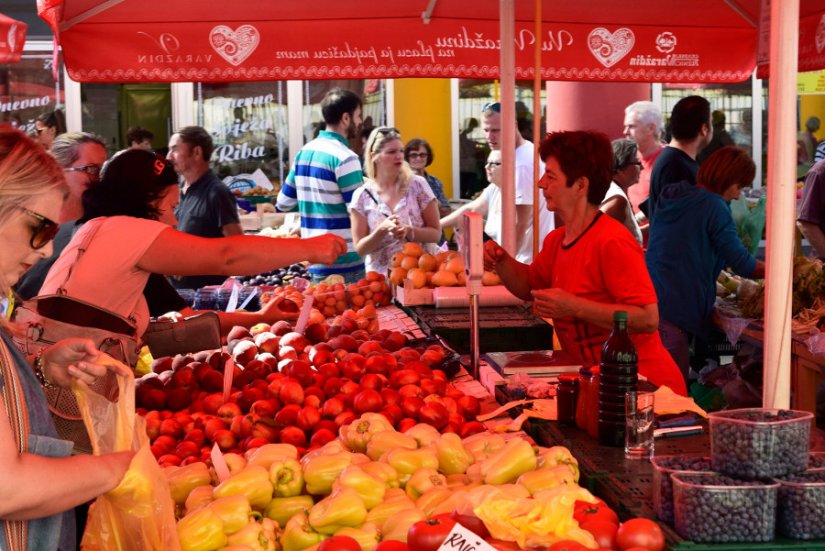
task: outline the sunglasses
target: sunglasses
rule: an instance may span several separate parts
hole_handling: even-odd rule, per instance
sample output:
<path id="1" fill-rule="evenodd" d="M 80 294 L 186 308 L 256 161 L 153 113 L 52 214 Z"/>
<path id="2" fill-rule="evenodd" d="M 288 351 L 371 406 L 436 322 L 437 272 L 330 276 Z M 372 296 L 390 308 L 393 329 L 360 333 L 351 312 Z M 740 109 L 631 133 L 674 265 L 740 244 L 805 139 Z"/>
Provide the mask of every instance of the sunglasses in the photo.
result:
<path id="1" fill-rule="evenodd" d="M 503 162 L 489 161 L 484 165 L 487 167 L 491 167 L 501 166 Z"/>
<path id="2" fill-rule="evenodd" d="M 396 128 L 392 127 L 381 127 L 376 130 L 378 134 L 386 135 L 390 135 L 394 134 L 396 135 L 400 135 L 400 131 Z"/>
<path id="3" fill-rule="evenodd" d="M 428 154 L 427 153 L 423 153 L 413 152 L 414 153 L 409 153 L 408 156 L 411 159 L 424 159 L 428 158 Z"/>
<path id="4" fill-rule="evenodd" d="M 94 179 L 98 178 L 100 174 L 101 170 L 101 166 L 94 164 L 80 166 L 64 168 L 64 172 L 71 172 L 80 171 L 84 172 Z"/>
<path id="5" fill-rule="evenodd" d="M 20 210 L 39 221 L 38 227 L 34 228 L 30 242 L 31 249 L 41 249 L 53 240 L 58 230 L 58 224 L 51 220 L 43 216 L 24 207 L 19 207 Z"/>
<path id="6" fill-rule="evenodd" d="M 487 102 L 482 108 L 482 113 L 490 111 L 497 113 L 501 113 L 501 107 L 500 102 Z"/>

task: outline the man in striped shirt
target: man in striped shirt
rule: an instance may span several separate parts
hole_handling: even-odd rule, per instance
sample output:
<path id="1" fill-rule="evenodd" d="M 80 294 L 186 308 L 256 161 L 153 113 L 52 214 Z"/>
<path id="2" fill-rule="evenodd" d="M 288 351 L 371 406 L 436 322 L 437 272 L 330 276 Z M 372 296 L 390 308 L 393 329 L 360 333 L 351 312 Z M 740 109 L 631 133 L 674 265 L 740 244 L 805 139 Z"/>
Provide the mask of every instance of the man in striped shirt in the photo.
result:
<path id="1" fill-rule="evenodd" d="M 315 283 L 333 274 L 342 274 L 347 282 L 354 282 L 364 276 L 364 261 L 354 250 L 349 216 L 347 207 L 355 190 L 363 184 L 363 177 L 359 158 L 349 147 L 348 139 L 355 138 L 361 125 L 362 100 L 351 91 L 335 88 L 327 93 L 321 103 L 321 109 L 326 128 L 300 150 L 277 198 L 278 211 L 286 212 L 298 210 L 301 216 L 301 234 L 303 238 L 322 234 L 333 233 L 345 239 L 347 243 L 347 253 L 339 257 L 333 265 L 314 264 L 309 267 L 309 273 Z"/>

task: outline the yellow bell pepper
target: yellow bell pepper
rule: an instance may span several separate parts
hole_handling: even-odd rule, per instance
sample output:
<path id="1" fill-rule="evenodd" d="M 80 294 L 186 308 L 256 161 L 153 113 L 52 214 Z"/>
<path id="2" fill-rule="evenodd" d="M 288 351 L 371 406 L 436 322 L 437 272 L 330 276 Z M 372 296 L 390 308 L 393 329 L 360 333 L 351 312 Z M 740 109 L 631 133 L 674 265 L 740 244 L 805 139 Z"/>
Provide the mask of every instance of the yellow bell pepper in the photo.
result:
<path id="1" fill-rule="evenodd" d="M 221 519 L 223 523 L 223 530 L 225 534 L 230 535 L 240 530 L 249 523 L 253 513 L 248 499 L 243 495 L 238 494 L 219 498 L 206 506 Z"/>
<path id="2" fill-rule="evenodd" d="M 405 491 L 410 498 L 415 500 L 425 493 L 436 488 L 446 488 L 447 484 L 446 477 L 433 468 L 420 468 L 412 474 L 405 487 Z"/>
<path id="3" fill-rule="evenodd" d="M 572 454 L 569 449 L 563 446 L 555 446 L 548 448 L 541 448 L 538 453 L 538 467 L 554 467 L 560 465 L 566 465 L 571 469 L 575 477 L 575 482 L 577 483 L 580 475 L 580 471 L 578 463 L 576 459 Z"/>
<path id="4" fill-rule="evenodd" d="M 409 529 L 414 523 L 427 519 L 423 512 L 415 508 L 411 508 L 400 511 L 386 520 L 381 529 L 382 540 L 396 540 L 406 542 Z"/>
<path id="5" fill-rule="evenodd" d="M 304 487 L 304 480 L 302 468 L 299 462 L 295 459 L 283 459 L 272 462 L 269 468 L 269 478 L 273 485 L 275 497 L 291 497 L 300 495 Z"/>
<path id="6" fill-rule="evenodd" d="M 349 536 L 356 540 L 361 547 L 362 551 L 372 551 L 378 544 L 381 538 L 378 528 L 375 524 L 367 522 L 363 524 L 360 528 L 352 528 L 346 527 L 339 530 L 335 535 Z"/>
<path id="7" fill-rule="evenodd" d="M 273 486 L 269 479 L 269 474 L 266 469 L 260 466 L 249 466 L 242 471 L 232 476 L 214 488 L 213 496 L 217 498 L 240 494 L 247 497 L 253 509 L 263 511 L 272 499 L 273 495 Z"/>
<path id="8" fill-rule="evenodd" d="M 431 425 L 424 423 L 418 423 L 405 431 L 404 434 L 413 438 L 417 441 L 419 448 L 425 448 L 429 447 L 440 438 L 441 435 L 437 429 Z"/>
<path id="9" fill-rule="evenodd" d="M 376 506 L 368 512 L 366 522 L 371 522 L 382 528 L 386 520 L 391 517 L 406 509 L 410 509 L 415 508 L 415 503 L 405 494 L 391 497 L 385 497 L 384 501 Z"/>
<path id="10" fill-rule="evenodd" d="M 346 487 L 341 487 L 330 495 L 314 505 L 309 514 L 309 522 L 311 527 L 319 533 L 330 535 L 335 533 L 343 527 L 359 527 L 365 522 L 367 515 L 367 509 L 362 499 L 354 489 Z"/>
<path id="11" fill-rule="evenodd" d="M 553 467 L 546 467 L 524 473 L 518 478 L 517 483 L 523 486 L 533 495 L 542 490 L 553 488 L 560 485 L 577 485 L 577 479 L 576 474 L 569 465 L 557 465 Z"/>
<path id="12" fill-rule="evenodd" d="M 388 419 L 382 415 L 377 413 L 364 413 L 361 417 L 357 419 L 350 424 L 340 429 L 340 437 L 344 445 L 350 450 L 361 453 L 365 452 L 369 441 L 374 434 L 384 431 L 394 431 L 394 428 Z"/>
<path id="13" fill-rule="evenodd" d="M 398 472 L 391 466 L 385 462 L 375 461 L 362 464 L 358 466 L 367 473 L 377 479 L 382 481 L 387 488 L 397 488 L 400 486 L 400 482 Z"/>
<path id="14" fill-rule="evenodd" d="M 530 443 L 521 438 L 514 437 L 504 447 L 497 451 L 481 462 L 481 473 L 486 484 L 502 484 L 513 482 L 522 474 L 537 468 L 537 458 Z"/>
<path id="15" fill-rule="evenodd" d="M 307 494 L 299 496 L 280 498 L 273 498 L 264 511 L 264 516 L 277 522 L 279 526 L 284 527 L 294 514 L 303 512 L 307 514 L 314 504 L 313 498 Z"/>
<path id="16" fill-rule="evenodd" d="M 167 474 L 167 479 L 172 498 L 177 505 L 184 505 L 189 494 L 194 488 L 210 484 L 212 480 L 211 475 L 205 463 L 200 462 L 196 462 L 175 469 Z"/>
<path id="17" fill-rule="evenodd" d="M 182 551 L 211 551 L 219 549 L 227 544 L 227 539 L 221 519 L 208 508 L 204 507 L 185 516 L 178 522 L 176 527 Z"/>
<path id="18" fill-rule="evenodd" d="M 487 432 L 481 432 L 465 438 L 462 442 L 464 446 L 473 456 L 476 462 L 482 461 L 492 454 L 501 449 L 506 445 L 506 441 L 502 435 Z"/>
<path id="19" fill-rule="evenodd" d="M 446 477 L 448 487 L 452 489 L 459 489 L 467 485 L 471 482 L 469 477 L 464 473 L 457 474 L 447 474 Z"/>
<path id="20" fill-rule="evenodd" d="M 484 479 L 481 469 L 481 462 L 476 462 L 468 467 L 465 473 L 471 483 L 483 483 Z"/>
<path id="21" fill-rule="evenodd" d="M 303 464 L 303 474 L 307 493 L 314 495 L 328 495 L 332 490 L 333 483 L 344 469 L 352 464 L 354 456 L 351 452 L 341 452 L 333 454 L 316 456 L 309 461 Z"/>
<path id="22" fill-rule="evenodd" d="M 210 485 L 204 485 L 193 489 L 189 494 L 184 505 L 184 509 L 187 514 L 209 503 L 213 500 L 213 487 Z"/>
<path id="23" fill-rule="evenodd" d="M 276 543 L 265 530 L 262 524 L 253 521 L 248 523 L 240 530 L 234 534 L 228 536 L 227 541 L 229 545 L 245 545 L 250 547 L 254 551 L 276 551 Z"/>
<path id="24" fill-rule="evenodd" d="M 458 490 L 456 491 L 451 491 L 451 493 L 446 499 L 435 505 L 431 512 L 428 513 L 428 517 L 433 517 L 440 514 L 447 513 L 451 513 L 455 510 L 463 512 L 471 511 L 475 504 L 470 503 L 468 499 L 468 490 Z"/>
<path id="25" fill-rule="evenodd" d="M 268 470 L 273 462 L 289 459 L 297 460 L 299 456 L 297 448 L 291 444 L 277 443 L 270 443 L 255 449 L 247 451 L 246 455 L 247 461 L 247 465 L 259 465 Z"/>
<path id="26" fill-rule="evenodd" d="M 333 485 L 333 491 L 341 487 L 348 487 L 354 489 L 362 499 L 368 511 L 383 501 L 387 488 L 383 482 L 364 471 L 359 465 L 351 465 L 343 470 Z"/>
<path id="27" fill-rule="evenodd" d="M 329 442 L 323 446 L 307 452 L 301 457 L 300 462 L 303 465 L 317 457 L 323 455 L 330 455 L 342 452 L 349 452 L 342 443 L 341 440 L 336 438 L 336 439 Z"/>
<path id="28" fill-rule="evenodd" d="M 390 431 L 384 431 L 373 434 L 368 443 L 366 449 L 367 456 L 375 462 L 387 451 L 396 448 L 403 448 L 413 450 L 418 448 L 418 444 L 414 438 L 405 435 L 394 430 Z"/>
<path id="29" fill-rule="evenodd" d="M 454 474 L 461 474 L 466 472 L 468 467 L 474 463 L 474 457 L 464 446 L 459 436 L 454 433 L 444 433 L 436 444 L 436 451 L 439 463 L 439 471 L 447 475 Z"/>
<path id="30" fill-rule="evenodd" d="M 308 515 L 302 511 L 292 516 L 287 523 L 282 533 L 280 541 L 283 551 L 302 551 L 311 547 L 320 544 L 327 536 L 321 534 L 313 530 L 309 524 Z"/>
<path id="31" fill-rule="evenodd" d="M 246 459 L 242 456 L 238 454 L 232 453 L 223 454 L 223 458 L 231 474 L 236 474 L 242 471 L 246 467 L 247 463 Z"/>
<path id="32" fill-rule="evenodd" d="M 434 516 L 432 515 L 437 506 L 448 499 L 455 492 L 451 489 L 442 487 L 436 487 L 421 495 L 415 502 L 415 506 L 419 509 L 428 517 Z"/>
<path id="33" fill-rule="evenodd" d="M 402 485 L 406 484 L 412 474 L 420 468 L 428 468 L 437 469 L 438 465 L 438 460 L 434 450 L 430 449 L 406 450 L 408 449 L 395 449 L 387 452 L 382 460 L 394 468 L 399 474 Z"/>

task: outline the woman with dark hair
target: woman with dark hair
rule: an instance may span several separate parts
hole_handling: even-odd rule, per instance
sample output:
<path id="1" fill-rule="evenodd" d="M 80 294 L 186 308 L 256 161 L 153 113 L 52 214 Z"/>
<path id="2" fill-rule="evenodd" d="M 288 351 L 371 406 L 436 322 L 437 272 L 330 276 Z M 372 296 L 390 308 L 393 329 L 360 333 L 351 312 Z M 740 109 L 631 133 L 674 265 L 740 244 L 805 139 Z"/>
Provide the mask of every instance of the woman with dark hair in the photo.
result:
<path id="1" fill-rule="evenodd" d="M 145 150 L 132 150 L 119 155 L 108 164 L 101 181 L 92 184 L 83 196 L 85 222 L 50 270 L 39 294 L 51 294 L 62 288 L 71 296 L 94 304 L 135 320 L 140 335 L 146 330 L 150 313 L 143 291 L 151 274 L 178 275 L 222 274 L 227 276 L 257 274 L 304 260 L 329 264 L 347 249 L 344 240 L 330 234 L 307 239 L 275 239 L 266 237 L 241 235 L 223 238 L 203 238 L 177 231 L 174 209 L 178 201 L 177 174 L 168 162 Z M 237 321 L 222 313 L 222 329 L 236 323 L 251 324 L 256 320 Z"/>
<path id="2" fill-rule="evenodd" d="M 686 395 L 686 387 L 677 367 L 664 348 L 657 331 L 659 320 L 656 294 L 647 272 L 641 247 L 621 224 L 598 210 L 613 177 L 613 153 L 609 139 L 601 132 L 551 132 L 541 141 L 539 153 L 545 164 L 545 172 L 539 182 L 549 210 L 554 211 L 564 222 L 564 226 L 549 233 L 539 254 L 529 266 L 519 262 L 492 240 L 485 243 L 484 254 L 485 269 L 495 269 L 509 291 L 521 299 L 531 301 L 538 315 L 552 319 L 563 349 L 583 365 L 590 366 L 599 363 L 603 346 L 611 331 L 615 311 L 625 311 L 628 315 L 628 330 L 638 353 L 638 371 L 654 384 L 667 386 L 677 393 Z"/>
<path id="3" fill-rule="evenodd" d="M 424 178 L 429 185 L 439 204 L 439 216 L 442 218 L 446 216 L 452 211 L 445 193 L 442 182 L 437 178 L 426 171 L 426 168 L 430 166 L 434 160 L 434 156 L 430 144 L 425 140 L 421 138 L 415 138 L 408 141 L 404 148 L 404 157 L 408 164 L 415 174 Z"/>
<path id="4" fill-rule="evenodd" d="M 51 147 L 54 140 L 57 136 L 66 132 L 65 118 L 62 111 L 57 109 L 41 114 L 35 121 L 35 140 L 39 143 L 48 151 Z"/>
<path id="5" fill-rule="evenodd" d="M 638 147 L 633 140 L 623 139 L 617 139 L 612 142 L 614 157 L 614 172 L 613 179 L 603 201 L 600 206 L 600 210 L 626 226 L 638 243 L 642 246 L 642 232 L 634 215 L 627 193 L 629 187 L 638 183 L 643 163 L 637 158 Z"/>
<path id="6" fill-rule="evenodd" d="M 665 345 L 687 380 L 689 373 L 689 345 L 692 338 L 707 339 L 713 326 L 710 321 L 716 295 L 715 283 L 722 269 L 728 266 L 737 274 L 747 277 L 764 277 L 764 263 L 755 259 L 745 248 L 738 236 L 728 202 L 739 197 L 742 188 L 751 184 L 755 176 L 755 164 L 744 150 L 729 145 L 716 151 L 701 165 L 697 174 L 697 186 L 685 181 L 673 183 L 664 187 L 660 197 L 656 223 L 651 228 L 646 258 L 648 269 L 659 298 L 660 312 L 659 330 Z"/>

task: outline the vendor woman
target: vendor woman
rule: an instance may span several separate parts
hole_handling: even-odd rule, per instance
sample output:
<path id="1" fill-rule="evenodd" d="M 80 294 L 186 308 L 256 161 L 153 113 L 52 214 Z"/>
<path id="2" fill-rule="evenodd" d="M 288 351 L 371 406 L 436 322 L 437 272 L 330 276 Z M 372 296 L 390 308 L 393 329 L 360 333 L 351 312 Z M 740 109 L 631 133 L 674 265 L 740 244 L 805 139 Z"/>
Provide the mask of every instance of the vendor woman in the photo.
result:
<path id="1" fill-rule="evenodd" d="M 623 225 L 598 210 L 613 176 L 613 153 L 610 141 L 604 134 L 590 131 L 550 132 L 541 142 L 539 151 L 546 170 L 539 182 L 549 210 L 554 211 L 564 222 L 564 226 L 553 231 L 546 238 L 538 256 L 530 266 L 519 262 L 492 240 L 485 244 L 485 269 L 495 269 L 508 289 L 519 298 L 533 302 L 537 315 L 554 319 L 554 326 L 563 349 L 587 366 L 599 364 L 602 348 L 612 329 L 614 311 L 628 312 L 628 327 L 637 350 L 639 373 L 658 386 L 667 386 L 677 393 L 686 395 L 686 385 L 678 368 L 662 344 L 658 331 L 659 319 L 657 297 L 646 267 L 642 249 Z"/>

